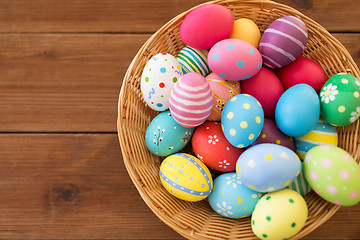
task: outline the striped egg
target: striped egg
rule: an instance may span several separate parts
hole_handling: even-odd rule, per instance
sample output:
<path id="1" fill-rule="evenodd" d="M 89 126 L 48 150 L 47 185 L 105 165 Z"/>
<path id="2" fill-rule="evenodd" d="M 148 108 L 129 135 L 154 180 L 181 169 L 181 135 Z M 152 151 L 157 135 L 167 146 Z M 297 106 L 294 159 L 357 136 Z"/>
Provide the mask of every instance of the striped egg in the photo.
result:
<path id="1" fill-rule="evenodd" d="M 209 116 L 207 120 L 210 121 L 220 121 L 221 119 L 221 115 L 224 107 L 227 101 L 234 96 L 240 94 L 241 92 L 240 86 L 240 82 L 235 81 L 231 81 L 221 80 L 222 78 L 213 73 L 206 77 L 207 81 L 209 82 L 213 97 L 213 105 L 210 116 Z"/>
<path id="2" fill-rule="evenodd" d="M 185 74 L 189 72 L 195 72 L 199 73 L 204 76 L 206 76 L 210 73 L 210 69 L 208 65 L 208 61 L 207 59 L 208 55 L 208 51 L 206 50 L 201 50 L 193 48 L 189 46 L 186 46 L 179 52 L 176 58 L 181 66 L 182 72 Z"/>
<path id="3" fill-rule="evenodd" d="M 209 116 L 211 112 L 213 106 L 212 101 L 212 94 L 209 83 L 207 81 L 201 74 L 192 72 L 184 75 L 176 82 L 171 92 L 169 100 L 169 105 L 170 111 L 175 121 L 181 125 L 181 126 L 190 128 L 198 126 L 205 122 Z"/>
<path id="4" fill-rule="evenodd" d="M 308 37 L 308 35 L 305 23 L 300 19 L 296 17 L 292 16 L 285 16 L 274 21 L 264 32 L 260 41 L 259 50 L 263 57 L 263 62 L 266 66 L 274 69 L 286 66 L 292 62 L 298 57 L 300 56 L 305 47 Z"/>
<path id="5" fill-rule="evenodd" d="M 320 118 L 318 122 L 311 132 L 301 137 L 295 137 L 295 150 L 299 157 L 303 160 L 305 159 L 305 156 L 308 151 L 312 148 L 316 146 L 325 144 L 337 146 L 338 142 L 338 135 L 336 127 L 333 126 L 321 119 Z"/>
<path id="6" fill-rule="evenodd" d="M 302 166 L 300 174 L 297 177 L 289 186 L 285 187 L 286 188 L 293 190 L 299 193 L 301 196 L 305 196 L 307 194 L 311 191 L 311 188 L 306 179 L 304 175 L 303 166 L 304 165 L 302 161 Z"/>
<path id="7" fill-rule="evenodd" d="M 211 192 L 213 187 L 213 182 L 211 174 L 205 164 L 195 157 L 188 154 L 182 153 L 178 153 L 169 156 L 163 161 L 160 167 L 160 179 L 162 184 L 167 191 L 176 197 L 183 200 L 190 201 L 199 201 L 206 198 Z"/>

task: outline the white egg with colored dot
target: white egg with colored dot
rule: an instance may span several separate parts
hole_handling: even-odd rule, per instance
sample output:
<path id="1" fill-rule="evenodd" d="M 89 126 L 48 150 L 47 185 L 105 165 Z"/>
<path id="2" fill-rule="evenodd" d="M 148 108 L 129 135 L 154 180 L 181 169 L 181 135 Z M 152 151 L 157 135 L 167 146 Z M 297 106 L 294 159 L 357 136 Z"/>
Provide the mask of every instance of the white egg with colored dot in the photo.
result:
<path id="1" fill-rule="evenodd" d="M 298 193 L 289 189 L 282 189 L 282 190 L 266 194 L 258 202 L 252 215 L 251 224 L 254 233 L 259 239 L 274 240 L 280 240 L 290 238 L 299 232 L 305 224 L 308 214 L 308 207 L 303 197 Z"/>
<path id="2" fill-rule="evenodd" d="M 234 146 L 239 148 L 243 148 L 249 145 L 254 142 L 259 135 L 263 127 L 264 123 L 264 114 L 263 110 L 261 106 L 255 98 L 250 95 L 246 94 L 239 94 L 231 98 L 225 105 L 221 119 L 221 122 L 223 129 L 224 134 L 227 140 Z"/>

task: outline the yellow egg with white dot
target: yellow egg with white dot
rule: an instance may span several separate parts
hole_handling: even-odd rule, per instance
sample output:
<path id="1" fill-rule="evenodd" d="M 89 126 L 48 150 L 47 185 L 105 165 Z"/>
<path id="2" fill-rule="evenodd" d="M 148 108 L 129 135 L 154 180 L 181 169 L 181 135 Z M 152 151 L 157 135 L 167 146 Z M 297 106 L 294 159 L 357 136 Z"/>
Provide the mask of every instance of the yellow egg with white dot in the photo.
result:
<path id="1" fill-rule="evenodd" d="M 298 193 L 293 190 L 287 189 L 283 189 L 278 191 L 269 193 L 263 196 L 257 203 L 253 212 L 251 222 L 252 229 L 255 235 L 260 239 L 273 240 L 278 240 L 290 238 L 299 232 L 305 224 L 308 214 L 308 207 L 303 197 Z"/>
<path id="2" fill-rule="evenodd" d="M 212 177 L 210 172 L 206 166 L 202 161 L 195 157 L 191 155 L 184 153 L 177 153 L 167 157 L 162 163 L 160 167 L 160 179 L 162 184 L 167 191 L 176 197 L 180 199 L 193 202 L 202 200 L 206 198 L 211 192 L 213 187 L 213 182 Z"/>

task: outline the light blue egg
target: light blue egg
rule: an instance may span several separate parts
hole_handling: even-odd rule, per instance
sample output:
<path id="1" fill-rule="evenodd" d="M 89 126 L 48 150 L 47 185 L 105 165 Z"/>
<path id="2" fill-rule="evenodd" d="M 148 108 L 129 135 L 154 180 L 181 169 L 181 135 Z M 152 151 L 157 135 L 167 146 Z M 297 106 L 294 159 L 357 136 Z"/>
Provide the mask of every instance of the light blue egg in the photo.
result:
<path id="1" fill-rule="evenodd" d="M 145 136 L 145 140 L 147 148 L 154 154 L 160 156 L 168 156 L 179 151 L 187 145 L 191 138 L 195 128 L 186 128 L 178 124 L 173 118 L 169 110 L 167 110 L 157 115 L 151 122 L 146 131 Z"/>
<path id="2" fill-rule="evenodd" d="M 281 131 L 287 135 L 293 137 L 298 137 L 303 136 L 310 132 L 314 128 L 317 123 L 320 116 L 320 101 L 318 96 L 315 90 L 310 86 L 306 84 L 297 84 L 284 92 L 278 101 L 275 112 L 275 119 L 278 126 Z"/>
<path id="3" fill-rule="evenodd" d="M 225 217 L 232 218 L 241 218 L 246 217 L 251 215 L 254 209 L 256 204 L 263 194 L 249 189 L 248 187 L 241 183 L 235 172 L 228 172 L 230 173 L 225 173 L 217 177 L 214 181 L 214 188 L 212 192 L 208 197 L 209 204 L 217 213 Z"/>
<path id="4" fill-rule="evenodd" d="M 250 95 L 246 94 L 240 94 L 233 97 L 225 104 L 221 118 L 221 122 L 223 131 L 226 138 L 232 145 L 239 148 L 243 148 L 248 146 L 256 140 L 260 133 L 263 127 L 264 123 L 264 113 L 261 105 L 258 100 Z"/>
<path id="5" fill-rule="evenodd" d="M 253 190 L 260 192 L 271 192 L 279 190 L 286 187 L 294 181 L 301 171 L 301 163 L 299 157 L 290 149 L 277 144 L 265 143 L 253 146 L 242 153 L 239 158 L 236 165 L 236 172 L 241 182 Z"/>

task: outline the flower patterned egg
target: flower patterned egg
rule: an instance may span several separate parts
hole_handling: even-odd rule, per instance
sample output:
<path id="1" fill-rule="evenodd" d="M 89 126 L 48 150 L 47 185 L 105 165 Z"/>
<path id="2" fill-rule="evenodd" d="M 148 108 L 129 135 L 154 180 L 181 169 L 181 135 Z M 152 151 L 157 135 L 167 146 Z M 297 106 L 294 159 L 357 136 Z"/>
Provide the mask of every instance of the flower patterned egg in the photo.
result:
<path id="1" fill-rule="evenodd" d="M 291 87 L 297 84 L 301 84 L 302 83 L 310 85 L 318 94 L 327 80 L 327 78 L 324 71 L 319 64 L 312 60 L 303 56 L 299 56 L 295 61 L 284 67 L 276 69 L 276 74 L 279 78 L 285 89 L 286 90 Z"/>
<path id="2" fill-rule="evenodd" d="M 234 23 L 234 19 L 232 13 L 225 7 L 221 5 L 217 4 L 204 4 L 204 5 L 197 7 L 187 14 L 187 15 L 181 24 L 179 32 L 181 39 L 185 44 L 197 49 L 209 49 L 216 43 L 221 40 L 225 39 L 229 37 L 232 31 Z"/>
<path id="3" fill-rule="evenodd" d="M 296 137 L 303 136 L 310 132 L 315 126 L 320 116 L 320 103 L 319 98 L 317 94 L 313 88 L 306 84 L 298 84 L 285 91 L 283 95 L 280 98 L 276 106 L 275 113 L 275 117 L 276 123 L 282 132 L 289 136 Z"/>
<path id="4" fill-rule="evenodd" d="M 210 69 L 208 65 L 208 61 L 207 59 L 208 55 L 208 51 L 206 50 L 201 50 L 193 48 L 189 46 L 187 46 L 182 49 L 181 49 L 176 58 L 181 66 L 183 74 L 184 73 L 185 74 L 189 72 L 195 72 L 199 73 L 204 76 L 206 76 L 210 73 Z"/>
<path id="5" fill-rule="evenodd" d="M 312 190 L 310 186 L 306 180 L 303 169 L 304 164 L 302 161 L 301 165 L 302 165 L 300 174 L 297 177 L 289 186 L 285 187 L 286 188 L 293 190 L 297 192 L 302 196 L 304 196 L 307 194 Z"/>
<path id="6" fill-rule="evenodd" d="M 360 167 L 356 161 L 351 156 L 351 155 L 344 150 L 338 147 L 330 145 L 320 145 L 322 146 L 317 146 L 308 151 L 305 158 L 304 167 L 305 178 L 316 193 L 326 200 L 335 204 L 345 206 L 351 206 L 357 204 L 360 200 Z"/>
<path id="7" fill-rule="evenodd" d="M 208 167 L 218 171 L 225 172 L 235 171 L 236 163 L 240 155 L 244 150 L 233 146 L 228 142 L 223 133 L 221 127 L 220 123 L 216 122 L 207 122 L 197 127 L 193 135 L 192 144 L 193 149 L 196 156 L 208 166 Z"/>
<path id="8" fill-rule="evenodd" d="M 205 164 L 195 157 L 185 153 L 177 153 L 167 157 L 160 166 L 160 179 L 162 184 L 167 191 L 176 197 L 180 199 L 193 202 L 202 200 L 206 198 L 211 192 L 213 187 L 213 182 L 211 174 Z"/>
<path id="9" fill-rule="evenodd" d="M 295 140 L 295 152 L 297 153 L 301 160 L 304 160 L 306 153 L 312 148 L 316 146 L 321 145 L 327 144 L 337 146 L 338 142 L 338 135 L 336 127 L 333 126 L 329 124 L 322 119 L 320 118 L 318 122 L 312 130 L 307 134 L 303 136 L 294 138 Z"/>
<path id="10" fill-rule="evenodd" d="M 221 119 L 221 115 L 224 107 L 227 101 L 235 95 L 237 95 L 241 93 L 240 82 L 222 80 L 222 78 L 213 73 L 212 73 L 206 77 L 207 81 L 209 82 L 213 97 L 213 105 L 211 113 L 207 120 L 210 121 L 220 121 Z"/>
<path id="11" fill-rule="evenodd" d="M 295 179 L 299 174 L 301 170 L 301 162 L 297 155 L 289 149 L 280 145 L 268 143 L 263 143 L 250 147 L 241 154 L 237 162 L 236 171 L 242 183 L 254 190 L 260 192 L 271 192 L 276 191 L 285 187 L 295 180 Z"/>
<path id="12" fill-rule="evenodd" d="M 214 181 L 214 187 L 212 193 L 208 196 L 208 200 L 210 205 L 214 211 L 221 215 L 225 217 L 232 218 L 243 218 L 251 215 L 254 209 L 256 204 L 263 194 L 250 189 L 241 183 L 235 172 L 228 172 L 230 173 L 225 173 L 217 177 Z"/>
<path id="13" fill-rule="evenodd" d="M 354 122 L 359 118 L 360 114 L 360 81 L 350 74 L 346 73 L 339 73 L 330 78 L 324 85 L 320 92 L 321 104 L 321 114 L 325 121 L 335 126 L 345 126 L 350 124 Z"/>
<path id="14" fill-rule="evenodd" d="M 281 132 L 279 128 L 277 126 L 274 120 L 265 118 L 264 121 L 264 125 L 259 137 L 250 145 L 253 146 L 262 143 L 269 143 L 278 144 L 288 148 L 292 150 L 293 151 L 295 151 L 295 146 L 292 137 L 290 137 Z"/>
<path id="15" fill-rule="evenodd" d="M 181 67 L 175 57 L 167 53 L 159 53 L 151 58 L 147 63 L 142 73 L 141 78 L 141 91 L 144 101 L 148 104 L 151 109 L 158 111 L 163 111 L 169 108 L 169 100 L 170 92 L 176 82 L 182 75 Z"/>
<path id="16" fill-rule="evenodd" d="M 176 122 L 173 118 L 169 110 L 159 113 L 153 120 L 152 120 L 147 129 L 145 135 L 145 141 L 148 149 L 154 154 L 160 156 L 167 156 L 171 154 L 175 153 L 179 151 L 186 146 L 191 139 L 193 133 L 196 128 L 187 128 L 183 127 Z"/>
<path id="17" fill-rule="evenodd" d="M 182 126 L 190 128 L 198 126 L 205 122 L 211 112 L 213 106 L 212 102 L 213 98 L 209 83 L 207 81 L 200 73 L 191 72 L 182 76 L 176 83 L 170 94 L 169 105 L 171 113 L 175 120 L 177 122 Z"/>
<path id="18" fill-rule="evenodd" d="M 262 59 L 261 55 L 258 50 L 254 46 L 249 43 L 239 39 L 226 39 L 217 43 L 210 49 L 208 57 L 209 64 L 210 68 L 213 72 L 226 79 L 232 81 L 238 81 L 247 79 L 255 75 L 260 69 L 262 65 Z"/>
<path id="19" fill-rule="evenodd" d="M 305 200 L 301 195 L 294 191 L 289 189 L 283 189 L 278 191 L 269 193 L 263 196 L 258 202 L 253 213 L 251 221 L 251 226 L 254 233 L 258 238 L 266 240 L 276 240 L 287 239 L 298 233 L 304 227 L 308 214 L 308 208 Z"/>
<path id="20" fill-rule="evenodd" d="M 250 95 L 244 94 L 240 94 L 231 98 L 225 105 L 221 119 L 222 128 L 225 136 L 228 141 L 234 146 L 238 148 L 243 148 L 248 146 L 256 140 L 260 133 L 263 127 L 264 121 L 264 114 L 261 105 L 255 98 Z"/>
<path id="21" fill-rule="evenodd" d="M 259 50 L 263 57 L 264 61 L 264 65 L 270 68 L 276 69 L 277 68 L 283 67 L 293 62 L 296 58 L 300 56 L 305 47 L 308 37 L 308 35 L 305 23 L 300 19 L 296 17 L 292 16 L 286 16 L 278 19 L 271 23 L 269 27 L 265 30 L 260 41 Z"/>
<path id="22" fill-rule="evenodd" d="M 257 25 L 251 20 L 246 18 L 241 18 L 236 20 L 235 19 L 233 30 L 229 38 L 234 38 L 238 39 L 243 40 L 251 44 L 255 47 L 258 48 L 259 43 L 261 38 L 261 34 L 259 29 Z"/>
<path id="23" fill-rule="evenodd" d="M 254 96 L 261 104 L 263 108 L 265 117 L 270 118 L 274 118 L 276 105 L 279 99 L 284 92 L 284 89 L 280 81 L 276 75 L 270 70 L 264 67 L 262 67 L 258 73 L 254 76 L 248 79 L 241 82 L 242 93 L 245 93 Z"/>

